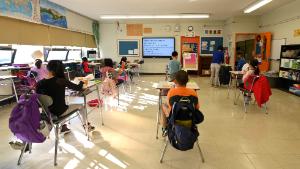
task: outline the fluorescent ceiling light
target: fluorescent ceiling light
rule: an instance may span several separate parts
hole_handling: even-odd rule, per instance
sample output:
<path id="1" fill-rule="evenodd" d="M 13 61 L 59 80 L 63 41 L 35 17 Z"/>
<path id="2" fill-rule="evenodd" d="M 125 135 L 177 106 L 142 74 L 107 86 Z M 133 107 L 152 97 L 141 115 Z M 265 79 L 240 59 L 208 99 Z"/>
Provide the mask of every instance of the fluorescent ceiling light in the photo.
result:
<path id="1" fill-rule="evenodd" d="M 209 18 L 209 14 L 185 14 L 183 15 L 106 15 L 99 17 L 102 19 L 196 19 Z"/>
<path id="2" fill-rule="evenodd" d="M 251 13 L 251 12 L 256 10 L 261 7 L 271 2 L 273 0 L 259 0 L 259 1 L 250 6 L 244 10 L 244 13 Z"/>

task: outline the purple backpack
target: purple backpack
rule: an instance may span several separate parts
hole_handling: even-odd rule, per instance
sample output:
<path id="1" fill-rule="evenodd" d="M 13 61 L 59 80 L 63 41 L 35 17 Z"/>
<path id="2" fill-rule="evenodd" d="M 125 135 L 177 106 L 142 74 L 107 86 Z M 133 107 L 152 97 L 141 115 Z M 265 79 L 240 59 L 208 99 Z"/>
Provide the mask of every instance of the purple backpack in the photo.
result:
<path id="1" fill-rule="evenodd" d="M 41 115 L 39 109 L 38 98 L 38 94 L 33 94 L 29 95 L 22 95 L 19 100 L 19 101 L 12 111 L 9 120 L 9 127 L 10 129 L 14 134 L 17 138 L 23 141 L 33 143 L 41 143 L 45 141 L 46 137 L 40 132 L 39 131 L 40 127 Z"/>

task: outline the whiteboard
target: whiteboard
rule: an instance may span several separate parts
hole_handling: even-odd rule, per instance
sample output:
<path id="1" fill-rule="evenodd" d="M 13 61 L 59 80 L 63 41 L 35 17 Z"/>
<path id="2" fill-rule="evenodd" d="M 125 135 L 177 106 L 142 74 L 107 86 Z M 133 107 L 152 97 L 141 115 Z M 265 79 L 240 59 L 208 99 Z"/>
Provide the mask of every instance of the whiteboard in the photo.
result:
<path id="1" fill-rule="evenodd" d="M 286 39 L 273 39 L 271 45 L 271 59 L 275 60 L 279 60 L 280 58 L 281 46 L 286 44 Z"/>

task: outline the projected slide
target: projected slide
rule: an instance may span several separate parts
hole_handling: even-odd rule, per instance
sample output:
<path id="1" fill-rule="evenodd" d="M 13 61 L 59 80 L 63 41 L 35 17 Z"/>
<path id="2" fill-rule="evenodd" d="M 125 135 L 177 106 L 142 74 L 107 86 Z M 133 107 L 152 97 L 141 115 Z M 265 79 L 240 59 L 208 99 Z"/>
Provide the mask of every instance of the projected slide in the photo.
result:
<path id="1" fill-rule="evenodd" d="M 172 53 L 175 49 L 175 38 L 143 38 L 143 57 L 153 57 L 166 58 L 170 57 Z"/>
<path id="2" fill-rule="evenodd" d="M 53 50 L 49 51 L 48 58 L 47 56 L 47 61 L 54 60 L 59 60 L 64 61 L 66 60 L 68 51 L 53 51 L 55 50 L 51 51 Z"/>

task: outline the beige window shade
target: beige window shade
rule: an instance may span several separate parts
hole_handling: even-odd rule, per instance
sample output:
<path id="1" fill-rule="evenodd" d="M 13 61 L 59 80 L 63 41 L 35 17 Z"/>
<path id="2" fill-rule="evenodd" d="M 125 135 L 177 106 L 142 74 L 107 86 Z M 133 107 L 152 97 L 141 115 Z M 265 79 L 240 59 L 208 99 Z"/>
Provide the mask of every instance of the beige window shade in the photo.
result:
<path id="1" fill-rule="evenodd" d="M 20 34 L 20 44 L 37 45 L 46 45 L 44 46 L 50 45 L 49 36 L 49 27 L 44 25 L 42 25 L 26 22 L 22 22 L 20 29 L 21 33 Z"/>
<path id="2" fill-rule="evenodd" d="M 93 35 L 86 34 L 58 28 L 45 25 L 38 24 L 24 21 L 6 17 L 0 17 L 0 44 L 15 44 L 38 45 L 42 45 L 49 46 L 47 45 L 64 46 L 71 46 L 86 47 L 95 48 L 96 44 Z"/>
<path id="3" fill-rule="evenodd" d="M 55 28 L 53 27 L 49 27 L 49 33 L 50 41 L 50 45 L 59 46 L 71 46 L 72 44 L 72 32 L 64 29 Z"/>
<path id="4" fill-rule="evenodd" d="M 71 32 L 72 36 L 71 42 L 72 44 L 70 45 L 75 46 L 81 47 L 85 46 L 86 43 L 86 39 L 85 34 L 77 32 Z"/>
<path id="5" fill-rule="evenodd" d="M 95 40 L 93 35 L 90 35 L 86 34 L 86 45 L 84 46 L 91 48 L 96 48 L 97 47 L 96 44 Z"/>
<path id="6" fill-rule="evenodd" d="M 4 17 L 0 17 L 0 44 L 17 44 L 19 43 L 20 35 L 20 25 L 21 25 L 19 20 Z"/>

